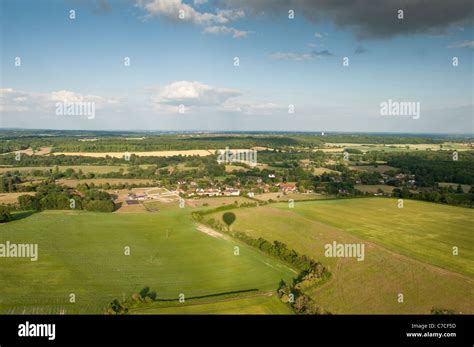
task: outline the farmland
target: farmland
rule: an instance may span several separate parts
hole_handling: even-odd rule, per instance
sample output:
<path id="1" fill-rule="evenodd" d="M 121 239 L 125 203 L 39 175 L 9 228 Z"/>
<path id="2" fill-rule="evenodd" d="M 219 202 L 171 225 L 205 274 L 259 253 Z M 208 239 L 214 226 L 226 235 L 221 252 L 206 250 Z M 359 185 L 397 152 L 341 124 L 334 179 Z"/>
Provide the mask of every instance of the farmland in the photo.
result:
<path id="1" fill-rule="evenodd" d="M 274 290 L 282 278 L 289 280 L 295 273 L 285 265 L 242 244 L 211 237 L 196 230 L 185 209 L 172 209 L 155 214 L 110 214 L 69 211 L 46 211 L 0 226 L 0 241 L 37 243 L 39 248 L 39 259 L 35 263 L 27 259 L 10 258 L 2 259 L 0 274 L 2 280 L 0 309 L 1 313 L 86 313 L 103 313 L 109 302 L 116 298 L 121 299 L 123 295 L 129 296 L 147 286 L 155 290 L 159 299 L 173 299 L 183 292 L 187 298 L 256 289 L 263 291 Z M 76 304 L 68 302 L 70 293 L 76 294 Z M 236 245 L 240 246 L 240 254 L 236 257 L 233 252 Z M 124 255 L 124 247 L 130 247 L 130 255 Z"/>
<path id="2" fill-rule="evenodd" d="M 17 202 L 18 201 L 18 197 L 26 193 L 0 193 L 0 203 L 9 204 L 13 204 Z M 29 193 L 29 195 L 34 195 L 31 193 Z M 28 194 L 27 192 L 26 194 Z"/>
<path id="3" fill-rule="evenodd" d="M 335 143 L 325 142 L 325 147 L 321 150 L 329 152 L 335 152 L 342 151 L 347 148 L 352 149 L 357 149 L 363 151 L 370 151 L 381 150 L 389 152 L 398 151 L 417 151 L 436 150 L 442 148 L 446 150 L 453 150 L 462 151 L 469 150 L 473 148 L 466 144 L 455 143 L 451 142 L 446 142 L 438 144 L 426 143 L 402 143 L 385 144 L 357 143 Z"/>
<path id="4" fill-rule="evenodd" d="M 266 193 L 255 196 L 256 199 L 262 201 L 267 201 L 271 200 L 280 202 L 284 201 L 286 202 L 291 199 L 295 201 L 308 200 L 324 199 L 328 197 L 320 194 L 310 193 L 302 194 L 298 193 L 294 193 L 284 194 L 279 192 L 275 192 L 273 193 Z"/>
<path id="5" fill-rule="evenodd" d="M 450 307 L 464 313 L 474 312 L 474 298 L 472 290 L 474 284 L 473 263 L 472 210 L 413 201 L 406 202 L 404 209 L 397 209 L 396 200 L 384 199 L 350 199 L 346 200 L 326 200 L 296 203 L 293 209 L 288 208 L 288 204 L 282 203 L 255 208 L 234 209 L 237 218 L 233 228 L 255 237 L 280 240 L 297 251 L 311 256 L 328 265 L 333 275 L 329 282 L 320 287 L 311 288 L 307 291 L 320 305 L 335 313 L 428 313 L 434 307 Z M 324 246 L 335 241 L 341 243 L 366 243 L 365 260 L 360 262 L 353 258 L 331 258 L 324 255 Z M 452 255 L 452 245 L 463 245 L 458 256 Z M 397 303 L 397 293 L 404 293 L 405 303 Z M 210 217 L 219 218 L 220 213 L 216 213 Z"/>
<path id="6" fill-rule="evenodd" d="M 363 192 L 373 193 L 377 193 L 380 190 L 386 193 L 390 193 L 392 192 L 394 188 L 393 186 L 383 185 L 364 185 L 358 184 L 360 185 L 355 185 L 355 188 Z"/>
<path id="7" fill-rule="evenodd" d="M 406 313 L 429 314 L 434 307 L 473 314 L 474 258 L 472 228 L 474 200 L 473 152 L 470 138 L 433 138 L 366 135 L 270 134 L 118 134 L 57 132 L 49 136 L 35 133 L 15 137 L 14 131 L 5 131 L 6 140 L 0 157 L 0 225 L 0 241 L 38 243 L 40 255 L 37 262 L 21 259 L 1 258 L 0 313 L 127 313 L 110 303 L 117 298 L 133 314 L 243 314 Z M 258 162 L 251 166 L 241 162 L 220 162 L 214 150 L 226 148 L 258 149 Z M 326 257 L 325 247 L 334 243 L 365 246 L 363 261 L 350 256 Z M 287 293 L 295 289 L 301 305 L 287 303 Z M 156 297 L 136 296 L 145 286 L 156 292 Z M 237 217 L 224 226 L 224 212 Z M 76 303 L 69 303 L 69 294 L 77 295 Z M 240 246 L 240 255 L 234 255 L 234 246 Z M 453 150 L 459 150 L 457 161 L 453 159 Z M 182 292 L 186 302 L 176 302 Z M 130 247 L 130 255 L 124 255 L 124 247 Z M 396 301 L 400 293 L 405 297 L 403 302 Z"/>
<path id="8" fill-rule="evenodd" d="M 390 170 L 394 170 L 398 169 L 387 165 L 379 165 L 375 166 L 371 165 L 360 165 L 358 166 L 352 166 L 351 169 L 355 170 L 372 172 L 376 172 L 383 173 Z"/>

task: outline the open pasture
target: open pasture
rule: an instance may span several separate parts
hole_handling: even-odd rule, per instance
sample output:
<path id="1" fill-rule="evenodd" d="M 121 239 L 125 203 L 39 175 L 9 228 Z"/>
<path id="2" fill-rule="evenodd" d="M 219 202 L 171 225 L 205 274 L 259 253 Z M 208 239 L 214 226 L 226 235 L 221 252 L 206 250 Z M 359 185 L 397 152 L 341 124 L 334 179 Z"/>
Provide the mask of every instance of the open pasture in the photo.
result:
<path id="1" fill-rule="evenodd" d="M 75 211 L 45 211 L 0 226 L 0 243 L 38 243 L 38 261 L 22 258 L 0 258 L 0 276 L 2 283 L 0 290 L 0 313 L 102 313 L 111 300 L 133 295 L 147 285 L 156 292 L 159 299 L 173 299 L 182 293 L 188 298 L 255 289 L 262 291 L 271 291 L 276 289 L 281 278 L 290 280 L 295 273 L 285 265 L 241 243 L 211 237 L 197 230 L 188 213 L 189 209 L 185 208 L 144 214 L 112 214 Z M 76 294 L 76 303 L 69 303 L 70 293 Z M 234 246 L 240 246 L 240 255 L 234 255 Z M 130 256 L 124 253 L 129 246 Z"/>
<path id="2" fill-rule="evenodd" d="M 233 230 L 245 232 L 255 238 L 261 237 L 271 241 L 278 240 L 299 252 L 310 256 L 328 266 L 332 274 L 330 280 L 321 286 L 307 289 L 307 293 L 323 307 L 334 313 L 383 313 L 428 314 L 433 307 L 449 308 L 464 313 L 474 313 L 473 244 L 474 238 L 472 231 L 473 211 L 468 209 L 407 200 L 403 209 L 397 209 L 397 199 L 373 198 L 332 200 L 296 202 L 294 208 L 289 208 L 286 202 L 251 208 L 234 209 L 237 219 L 233 225 Z M 334 243 L 365 244 L 364 261 L 359 261 L 355 258 L 325 257 L 325 246 Z M 452 254 L 452 245 L 458 245 L 460 254 L 456 257 Z M 221 220 L 222 211 L 205 217 Z M 404 304 L 397 301 L 399 292 L 404 295 Z"/>

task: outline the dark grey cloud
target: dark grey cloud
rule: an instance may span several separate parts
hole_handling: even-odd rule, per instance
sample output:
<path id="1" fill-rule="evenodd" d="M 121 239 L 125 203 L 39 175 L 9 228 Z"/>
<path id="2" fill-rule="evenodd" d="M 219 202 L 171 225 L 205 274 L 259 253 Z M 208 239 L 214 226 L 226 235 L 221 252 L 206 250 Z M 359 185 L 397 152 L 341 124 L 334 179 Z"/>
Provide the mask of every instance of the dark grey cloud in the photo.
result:
<path id="1" fill-rule="evenodd" d="M 292 8 L 295 12 L 295 16 L 301 15 L 316 23 L 330 21 L 342 28 L 351 30 L 358 39 L 370 39 L 377 38 L 382 39 L 394 37 L 400 35 L 427 34 L 438 35 L 444 33 L 450 25 L 474 25 L 474 6 L 472 0 L 216 0 L 217 4 L 234 8 L 243 8 L 248 14 L 260 15 L 265 14 L 284 15 Z M 404 20 L 397 19 L 397 13 L 400 9 L 404 11 Z"/>
<path id="2" fill-rule="evenodd" d="M 319 51 L 315 50 L 308 53 L 290 52 L 279 52 L 271 54 L 270 57 L 271 58 L 275 60 L 285 60 L 302 61 L 311 60 L 315 58 L 328 57 L 334 56 L 333 55 L 330 51 L 326 50 L 323 50 Z"/>
<path id="3" fill-rule="evenodd" d="M 315 57 L 329 57 L 334 55 L 329 51 L 327 50 L 316 51 L 317 50 L 311 52 L 311 54 Z"/>
<path id="4" fill-rule="evenodd" d="M 355 49 L 354 54 L 363 54 L 368 52 L 368 50 L 362 46 L 359 46 Z"/>
<path id="5" fill-rule="evenodd" d="M 94 8 L 95 13 L 99 14 L 103 14 L 108 13 L 112 10 L 112 8 L 110 4 L 107 0 L 97 0 L 95 5 Z"/>
<path id="6" fill-rule="evenodd" d="M 84 7 L 89 11 L 97 15 L 105 15 L 111 12 L 112 8 L 112 7 L 108 0 L 69 0 L 68 3 L 72 6 L 80 7 L 82 6 Z"/>

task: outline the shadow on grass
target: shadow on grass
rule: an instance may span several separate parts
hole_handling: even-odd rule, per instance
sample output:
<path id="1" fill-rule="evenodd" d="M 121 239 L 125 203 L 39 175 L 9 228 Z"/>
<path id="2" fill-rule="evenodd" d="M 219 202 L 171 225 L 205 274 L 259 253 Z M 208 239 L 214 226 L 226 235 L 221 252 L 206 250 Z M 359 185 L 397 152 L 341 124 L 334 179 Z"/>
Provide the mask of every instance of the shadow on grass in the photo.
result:
<path id="1" fill-rule="evenodd" d="M 12 217 L 10 221 L 10 222 L 20 220 L 29 217 L 34 214 L 38 212 L 39 211 L 30 210 L 32 211 L 23 211 L 12 213 Z"/>
<path id="2" fill-rule="evenodd" d="M 123 202 L 117 202 L 119 203 L 115 203 L 114 211 L 112 212 L 114 212 L 118 210 L 123 206 Z"/>
<path id="3" fill-rule="evenodd" d="M 189 297 L 185 299 L 188 300 L 195 299 L 210 298 L 228 295 L 240 294 L 253 292 L 257 292 L 260 290 L 256 289 L 249 289 L 245 290 L 233 291 L 219 293 L 206 295 Z M 156 299 L 155 302 L 172 302 L 179 301 L 178 299 Z"/>

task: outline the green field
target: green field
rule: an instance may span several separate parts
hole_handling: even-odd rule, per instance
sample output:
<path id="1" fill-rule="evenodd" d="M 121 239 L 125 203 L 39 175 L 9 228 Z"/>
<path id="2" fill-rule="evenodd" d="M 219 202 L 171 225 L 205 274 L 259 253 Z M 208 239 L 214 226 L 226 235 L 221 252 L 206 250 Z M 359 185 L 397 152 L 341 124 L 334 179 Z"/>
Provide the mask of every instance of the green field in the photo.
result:
<path id="1" fill-rule="evenodd" d="M 176 299 L 181 292 L 186 295 L 186 304 L 160 301 L 130 310 L 134 314 L 291 314 L 291 309 L 273 294 L 281 278 L 290 281 L 297 273 L 277 260 L 241 243 L 212 237 L 197 230 L 189 214 L 199 206 L 180 209 L 174 204 L 161 203 L 155 213 L 106 214 L 77 211 L 46 211 L 0 225 L 0 243 L 38 243 L 40 260 L 32 263 L 29 259 L 1 258 L 0 314 L 31 313 L 103 313 L 110 300 L 128 297 L 146 286 L 157 292 L 158 299 Z M 474 251 L 472 228 L 474 211 L 470 209 L 410 200 L 405 200 L 403 209 L 398 208 L 396 199 L 377 198 L 295 201 L 294 208 L 289 208 L 287 202 L 255 207 L 233 209 L 237 217 L 232 227 L 234 231 L 243 231 L 252 236 L 283 242 L 300 253 L 308 255 L 328 266 L 332 276 L 325 284 L 304 289 L 320 306 L 333 313 L 429 313 L 434 306 L 474 314 Z M 334 241 L 341 243 L 365 243 L 365 259 L 325 257 L 323 248 Z M 68 303 L 70 293 L 76 294 L 76 304 Z M 220 219 L 223 211 L 204 217 Z M 452 246 L 459 246 L 459 256 L 452 255 Z M 399 293 L 405 295 L 403 304 L 396 301 Z M 240 246 L 240 256 L 233 255 L 235 245 Z M 131 255 L 124 255 L 125 246 L 130 247 Z"/>
<path id="2" fill-rule="evenodd" d="M 354 187 L 358 190 L 362 191 L 363 192 L 374 193 L 378 193 L 380 188 L 384 193 L 392 193 L 392 192 L 394 188 L 395 187 L 383 184 L 369 185 L 360 184 L 356 184 Z"/>
<path id="3" fill-rule="evenodd" d="M 243 231 L 252 236 L 281 241 L 297 251 L 310 256 L 329 266 L 332 276 L 328 282 L 319 287 L 311 288 L 307 291 L 321 306 L 334 313 L 429 313 L 433 307 L 451 308 L 464 313 L 474 313 L 473 239 L 472 231 L 473 210 L 463 208 L 406 200 L 403 209 L 398 209 L 396 199 L 369 198 L 365 199 L 328 200 L 305 202 L 296 202 L 293 209 L 288 208 L 288 204 L 281 203 L 251 208 L 234 209 L 237 218 L 232 230 Z M 365 261 L 358 261 L 353 258 L 331 258 L 324 255 L 325 245 L 333 242 L 342 243 L 365 243 Z M 458 256 L 452 255 L 452 245 L 458 245 L 460 252 Z M 404 303 L 398 303 L 397 296 L 401 292 L 404 296 Z M 220 219 L 222 212 L 205 217 Z"/>
<path id="4" fill-rule="evenodd" d="M 367 172 L 374 172 L 383 173 L 387 171 L 394 170 L 398 170 L 397 168 L 387 165 L 376 165 L 378 166 L 370 165 L 359 165 L 357 166 L 350 166 L 349 168 L 353 170 Z"/>
<path id="5" fill-rule="evenodd" d="M 474 210 L 470 209 L 410 200 L 404 200 L 404 208 L 398 208 L 396 199 L 373 199 L 366 199 L 328 200 L 319 202 L 315 205 L 311 203 L 302 203 L 295 207 L 294 211 L 304 217 L 336 227 L 367 240 L 373 241 L 389 249 L 412 257 L 424 262 L 439 266 L 454 271 L 474 276 L 474 237 L 473 232 Z M 458 247 L 460 255 L 454 256 L 452 252 L 453 245 Z M 288 208 L 280 204 L 283 209 Z"/>
<path id="6" fill-rule="evenodd" d="M 49 211 L 38 213 L 0 226 L 0 243 L 37 243 L 39 248 L 39 258 L 36 262 L 18 258 L 0 258 L 0 276 L 1 280 L 0 295 L 0 313 L 59 313 L 62 309 L 66 313 L 102 313 L 111 300 L 129 296 L 148 286 L 157 293 L 158 299 L 173 299 L 183 292 L 188 300 L 195 296 L 203 296 L 255 289 L 262 291 L 275 290 L 281 278 L 289 280 L 296 274 L 285 265 L 240 243 L 214 238 L 196 230 L 187 209 L 175 209 L 156 213 L 126 214 L 107 214 L 72 211 Z M 70 293 L 76 294 L 76 304 L 68 303 Z M 124 249 L 128 245 L 132 253 L 128 256 L 124 255 Z M 234 255 L 234 248 L 237 244 L 240 248 L 240 255 Z"/>
<path id="7" fill-rule="evenodd" d="M 212 302 L 192 304 L 178 305 L 170 307 L 150 308 L 130 310 L 132 314 L 293 314 L 293 312 L 289 307 L 289 306 L 281 302 L 279 298 L 274 295 L 272 296 L 263 296 L 243 298 L 236 298 L 227 300 Z"/>

